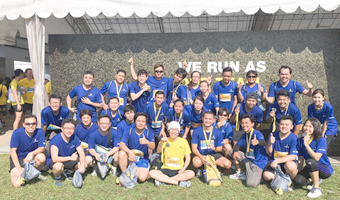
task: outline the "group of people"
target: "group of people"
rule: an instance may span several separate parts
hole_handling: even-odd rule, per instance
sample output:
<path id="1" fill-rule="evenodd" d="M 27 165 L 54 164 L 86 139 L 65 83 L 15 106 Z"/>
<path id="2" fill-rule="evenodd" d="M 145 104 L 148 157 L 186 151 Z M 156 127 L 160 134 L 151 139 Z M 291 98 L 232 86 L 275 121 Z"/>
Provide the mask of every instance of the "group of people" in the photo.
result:
<path id="1" fill-rule="evenodd" d="M 202 176 L 203 165 L 208 165 L 207 154 L 215 158 L 216 165 L 224 169 L 225 174 L 232 168 L 237 172 L 229 178 L 245 180 L 248 187 L 257 187 L 262 180 L 269 181 L 274 178 L 274 170 L 279 164 L 284 172 L 289 175 L 295 187 L 310 185 L 311 190 L 306 196 L 314 198 L 322 195 L 319 183 L 332 175 L 333 169 L 327 156 L 327 148 L 338 131 L 338 127 L 333 108 L 324 98 L 324 92 L 320 89 L 313 90 L 313 85 L 307 81 L 307 90 L 298 82 L 290 80 L 292 69 L 287 66 L 282 66 L 279 71 L 280 80 L 271 84 L 268 92 L 262 84 L 256 83 L 257 71 L 247 71 L 247 84 L 239 85 L 232 81 L 232 70 L 229 66 L 223 69 L 221 81 L 217 82 L 211 87 L 211 76 L 205 81 L 201 81 L 201 73 L 197 71 L 191 72 L 191 82 L 185 86 L 181 81 L 187 77 L 186 67 L 177 69 L 173 78 L 163 77 L 165 67 L 157 64 L 154 68 L 155 76 L 148 76 L 148 72 L 142 69 L 135 73 L 132 59 L 129 59 L 132 76 L 136 81 L 129 84 L 125 82 L 126 71 L 119 69 L 116 74 L 115 80 L 109 81 L 100 89 L 93 86 L 94 75 L 90 70 L 84 73 L 82 84 L 75 87 L 66 97 L 67 107 L 62 106 L 62 98 L 55 94 L 49 96 L 49 105 L 41 113 L 42 129 L 38 129 L 35 115 L 25 115 L 24 127 L 14 130 L 11 141 L 11 176 L 13 185 L 18 186 L 23 164 L 28 161 L 35 160 L 37 169 L 41 168 L 45 162 L 55 176 L 55 185 L 62 186 L 61 176 L 65 170 L 78 170 L 83 174 L 88 166 L 93 168 L 91 175 L 97 175 L 96 163 L 100 161 L 102 155 L 106 154 L 106 162 L 110 164 L 112 174 L 116 176 L 119 166 L 121 173 L 126 170 L 130 162 L 135 162 L 137 166 L 137 178 L 143 183 L 149 176 L 155 179 L 155 185 L 172 184 L 187 187 L 192 186 L 190 181 L 195 175 L 195 171 L 187 169 L 191 162 L 196 171 L 196 176 Z M 299 109 L 295 104 L 295 92 L 312 97 L 314 102 L 308 108 L 308 119 L 303 123 Z M 265 111 L 265 121 L 271 124 L 271 131 L 266 142 L 261 130 L 261 125 Z M 149 157 L 158 153 L 163 165 L 150 171 L 151 163 Z M 76 116 L 76 121 L 70 118 L 70 112 Z M 102 110 L 97 118 L 97 107 Z M 297 138 L 301 129 L 303 137 Z M 71 102 L 76 97 L 74 106 Z M 108 92 L 108 100 L 104 99 Z M 45 145 L 48 153 L 44 153 Z"/>

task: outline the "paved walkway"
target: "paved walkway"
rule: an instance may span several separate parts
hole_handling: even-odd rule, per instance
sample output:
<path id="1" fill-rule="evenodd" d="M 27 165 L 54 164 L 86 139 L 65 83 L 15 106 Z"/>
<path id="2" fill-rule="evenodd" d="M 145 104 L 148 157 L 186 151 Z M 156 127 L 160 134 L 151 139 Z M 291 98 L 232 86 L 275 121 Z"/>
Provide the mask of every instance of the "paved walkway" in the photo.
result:
<path id="1" fill-rule="evenodd" d="M 6 126 L 0 129 L 0 133 L 3 132 L 6 134 L 0 135 L 0 154 L 9 154 L 10 148 L 10 141 L 13 130 L 12 129 L 12 124 L 14 120 L 11 115 L 10 117 L 9 115 L 9 119 L 6 120 Z M 340 165 L 340 156 L 330 156 L 329 158 L 332 165 Z"/>

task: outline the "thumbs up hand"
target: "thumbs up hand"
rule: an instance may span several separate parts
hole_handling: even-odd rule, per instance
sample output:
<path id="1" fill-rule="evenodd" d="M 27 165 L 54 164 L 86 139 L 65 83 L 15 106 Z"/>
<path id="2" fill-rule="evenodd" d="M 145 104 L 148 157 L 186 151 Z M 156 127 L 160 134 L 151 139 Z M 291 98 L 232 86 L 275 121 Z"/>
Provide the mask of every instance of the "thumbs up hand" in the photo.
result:
<path id="1" fill-rule="evenodd" d="M 273 133 L 271 133 L 270 136 L 270 143 L 273 144 L 274 144 L 276 139 L 275 138 L 273 135 Z"/>
<path id="2" fill-rule="evenodd" d="M 309 89 L 313 89 L 313 85 L 311 83 L 310 84 L 308 80 L 306 80 L 307 86 Z"/>
<path id="3" fill-rule="evenodd" d="M 253 140 L 251 140 L 253 146 L 255 146 L 259 144 L 259 142 L 256 137 L 256 136 L 255 134 Z"/>
<path id="4" fill-rule="evenodd" d="M 144 145 L 149 143 L 149 142 L 145 137 L 144 133 L 143 132 L 143 137 L 139 139 L 140 144 Z"/>

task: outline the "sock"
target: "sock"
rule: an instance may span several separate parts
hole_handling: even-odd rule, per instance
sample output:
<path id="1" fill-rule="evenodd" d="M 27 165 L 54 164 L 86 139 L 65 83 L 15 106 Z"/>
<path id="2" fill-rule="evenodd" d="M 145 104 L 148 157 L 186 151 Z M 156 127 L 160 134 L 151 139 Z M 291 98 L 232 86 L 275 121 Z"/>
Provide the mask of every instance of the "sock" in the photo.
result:
<path id="1" fill-rule="evenodd" d="M 57 179 L 61 179 L 61 175 L 57 177 L 54 178 Z"/>

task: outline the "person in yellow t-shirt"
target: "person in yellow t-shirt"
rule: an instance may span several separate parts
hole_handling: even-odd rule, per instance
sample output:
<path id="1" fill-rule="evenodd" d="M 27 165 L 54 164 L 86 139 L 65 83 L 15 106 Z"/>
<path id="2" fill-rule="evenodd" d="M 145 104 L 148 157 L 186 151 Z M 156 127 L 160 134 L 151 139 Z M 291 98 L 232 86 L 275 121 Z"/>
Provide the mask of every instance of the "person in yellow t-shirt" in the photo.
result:
<path id="1" fill-rule="evenodd" d="M 51 89 L 51 84 L 50 75 L 49 74 L 45 74 L 45 81 L 44 82 L 46 91 L 48 95 L 48 97 L 52 94 Z"/>
<path id="2" fill-rule="evenodd" d="M 21 69 L 17 69 L 14 71 L 15 77 L 10 84 L 10 88 L 12 91 L 12 96 L 15 100 L 15 102 L 12 102 L 12 105 L 15 111 L 15 120 L 13 123 L 13 131 L 17 129 L 19 125 L 22 115 L 22 106 L 24 103 L 24 101 L 22 95 L 21 96 L 20 91 L 18 93 L 18 89 L 20 90 L 19 83 L 20 80 L 24 78 L 24 73 Z M 17 94 L 19 93 L 20 95 Z"/>
<path id="3" fill-rule="evenodd" d="M 6 114 L 6 105 L 8 93 L 6 85 L 4 85 L 2 84 L 3 80 L 4 79 L 0 78 L 0 119 L 3 126 L 5 124 Z"/>
<path id="4" fill-rule="evenodd" d="M 33 103 L 34 91 L 35 81 L 33 78 L 33 74 L 32 69 L 29 68 L 25 70 L 25 72 L 26 78 L 24 78 L 21 80 L 20 80 L 19 84 L 21 87 L 22 89 L 24 86 L 25 90 L 25 91 L 22 96 L 23 96 L 24 102 L 24 109 L 23 109 L 25 114 L 30 114 L 32 113 Z"/>
<path id="5" fill-rule="evenodd" d="M 157 152 L 161 154 L 163 165 L 160 170 L 150 170 L 150 176 L 155 179 L 155 186 L 163 185 L 165 183 L 171 184 L 178 185 L 182 187 L 190 187 L 191 185 L 190 179 L 192 179 L 196 174 L 191 170 L 187 170 L 191 160 L 191 151 L 187 140 L 182 138 L 178 137 L 180 130 L 180 125 L 177 121 L 173 121 L 169 123 L 168 129 L 170 137 L 163 137 L 158 146 Z M 185 157 L 185 162 L 183 161 Z"/>

